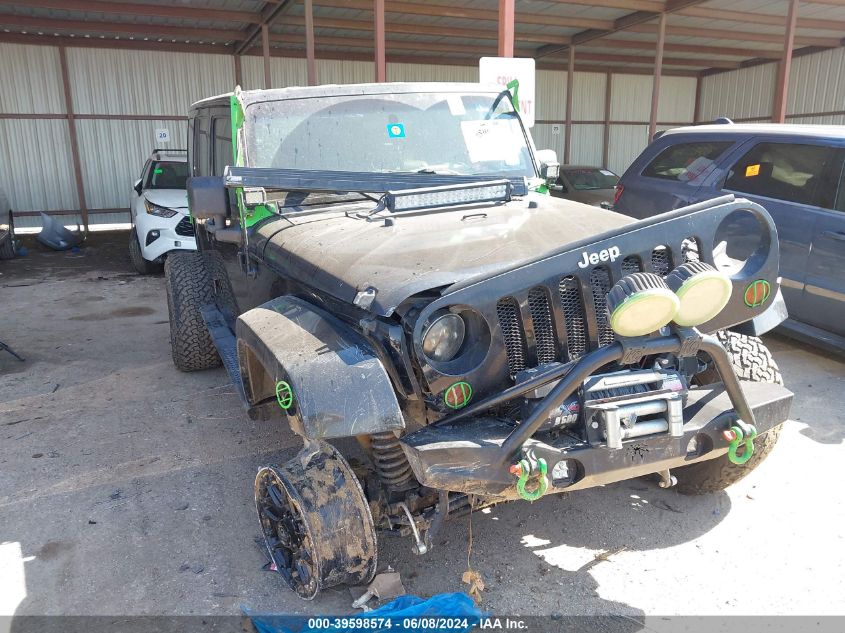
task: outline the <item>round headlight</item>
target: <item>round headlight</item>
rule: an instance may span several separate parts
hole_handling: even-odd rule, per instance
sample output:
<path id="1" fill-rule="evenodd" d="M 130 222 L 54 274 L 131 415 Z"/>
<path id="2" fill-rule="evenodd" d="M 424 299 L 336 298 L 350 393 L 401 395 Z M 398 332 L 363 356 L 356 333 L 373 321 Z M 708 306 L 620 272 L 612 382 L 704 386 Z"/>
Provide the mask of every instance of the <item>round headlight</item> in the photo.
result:
<path id="1" fill-rule="evenodd" d="M 429 359 L 442 362 L 452 360 L 458 353 L 463 343 L 465 336 L 465 322 L 459 315 L 451 313 L 444 313 L 434 318 L 423 334 L 422 345 L 423 352 Z"/>
<path id="2" fill-rule="evenodd" d="M 611 327 L 615 333 L 625 337 L 642 336 L 657 331 L 674 319 L 679 307 L 679 299 L 669 288 L 661 277 L 653 273 L 635 273 L 626 276 L 616 283 L 608 295 L 608 307 Z"/>
<path id="3" fill-rule="evenodd" d="M 724 309 L 730 299 L 732 291 L 732 284 L 728 276 L 708 264 L 701 262 L 689 262 L 677 268 L 668 275 L 666 281 L 670 288 L 675 291 L 680 300 L 680 308 L 674 320 L 678 325 L 687 327 L 699 325 L 710 321 Z"/>

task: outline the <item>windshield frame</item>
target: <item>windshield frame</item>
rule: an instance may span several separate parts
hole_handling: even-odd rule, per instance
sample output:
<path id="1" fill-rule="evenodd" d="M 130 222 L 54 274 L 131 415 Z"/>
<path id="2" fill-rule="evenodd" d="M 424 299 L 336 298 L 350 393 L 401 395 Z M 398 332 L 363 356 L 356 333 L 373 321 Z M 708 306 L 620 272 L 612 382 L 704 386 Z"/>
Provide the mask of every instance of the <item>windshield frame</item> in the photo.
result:
<path id="1" fill-rule="evenodd" d="M 378 89 L 382 85 L 374 84 L 374 89 L 351 92 L 343 90 L 333 91 L 321 91 L 323 94 L 284 95 L 274 98 L 249 99 L 243 106 L 244 115 L 242 152 L 245 166 L 253 166 L 250 155 L 249 128 L 253 120 L 249 112 L 253 105 L 272 103 L 331 98 L 347 98 L 352 99 L 364 97 L 373 98 L 406 95 L 424 95 L 437 94 L 445 96 L 453 94 L 471 96 L 491 96 L 491 103 L 498 105 L 504 95 L 510 99 L 509 91 L 490 89 L 480 84 L 476 85 L 456 84 L 460 89 L 445 83 L 442 88 L 436 84 L 423 84 L 407 90 L 392 90 Z M 511 99 L 511 111 L 520 128 L 530 158 L 532 175 L 525 176 L 529 182 L 541 179 L 533 139 L 527 129 L 520 113 L 513 105 Z M 500 172 L 474 175 L 489 175 L 491 180 L 507 177 Z"/>

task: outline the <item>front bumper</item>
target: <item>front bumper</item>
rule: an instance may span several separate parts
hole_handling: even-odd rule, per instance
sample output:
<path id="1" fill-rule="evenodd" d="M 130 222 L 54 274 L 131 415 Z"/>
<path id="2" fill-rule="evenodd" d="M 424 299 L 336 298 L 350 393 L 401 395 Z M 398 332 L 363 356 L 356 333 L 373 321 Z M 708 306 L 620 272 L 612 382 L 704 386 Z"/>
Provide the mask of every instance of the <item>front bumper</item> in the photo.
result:
<path id="1" fill-rule="evenodd" d="M 149 261 L 155 261 L 171 251 L 178 250 L 197 250 L 195 236 L 180 234 L 183 230 L 178 228 L 188 216 L 182 213 L 178 213 L 172 218 L 164 218 L 147 214 L 143 218 L 139 215 L 136 219 L 136 229 L 143 258 Z M 148 237 L 152 231 L 158 231 L 159 237 L 147 244 Z"/>
<path id="2" fill-rule="evenodd" d="M 676 335 L 646 340 L 622 341 L 588 354 L 575 363 L 531 414 L 519 424 L 486 415 L 492 400 L 503 400 L 500 396 L 467 408 L 463 414 L 457 414 L 402 438 L 401 443 L 416 477 L 421 484 L 436 489 L 513 499 L 517 499 L 516 478 L 508 469 L 527 454 L 544 459 L 548 465 L 550 480 L 549 492 L 581 489 L 615 482 L 715 458 L 727 453 L 728 441 L 721 435 L 739 419 L 755 425 L 759 433 L 764 433 L 788 419 L 793 393 L 778 384 L 738 381 L 724 349 L 714 337 L 696 337 L 695 333 L 683 332 Z M 638 355 L 670 352 L 693 357 L 701 350 L 710 355 L 724 383 L 689 391 L 683 411 L 683 425 L 680 435 L 674 437 L 664 433 L 628 439 L 619 449 L 612 449 L 604 442 L 588 442 L 567 434 L 552 438 L 547 434 L 537 433 L 545 415 L 576 390 L 592 374 L 613 360 L 632 365 Z M 515 389 L 534 388 L 527 384 Z M 519 395 L 513 390 L 508 397 Z"/>
<path id="3" fill-rule="evenodd" d="M 683 437 L 675 438 L 665 434 L 628 440 L 617 450 L 575 441 L 564 435 L 555 440 L 531 438 L 525 444 L 523 449 L 532 451 L 536 457 L 546 459 L 551 475 L 557 463 L 566 460 L 566 479 L 550 478 L 549 492 L 570 491 L 608 484 L 719 457 L 727 452 L 728 443 L 721 434 L 738 418 L 726 392 L 719 388 L 691 390 L 684 412 Z M 475 418 L 442 427 L 427 427 L 401 439 L 416 477 L 423 485 L 436 489 L 517 499 L 516 477 L 509 473 L 507 464 L 497 464 L 497 453 L 514 426 L 508 421 L 494 418 Z M 793 394 L 780 385 L 742 381 L 741 387 L 755 415 L 757 431 L 763 433 L 787 420 Z"/>

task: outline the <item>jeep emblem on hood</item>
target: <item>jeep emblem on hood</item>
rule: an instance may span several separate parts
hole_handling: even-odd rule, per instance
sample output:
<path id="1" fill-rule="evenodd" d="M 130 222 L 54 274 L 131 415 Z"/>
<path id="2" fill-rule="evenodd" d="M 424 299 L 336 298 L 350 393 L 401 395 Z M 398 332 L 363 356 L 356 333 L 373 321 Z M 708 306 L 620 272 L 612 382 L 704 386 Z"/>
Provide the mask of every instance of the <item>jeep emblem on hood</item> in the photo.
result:
<path id="1" fill-rule="evenodd" d="M 611 247 L 597 252 L 589 253 L 585 251 L 582 254 L 583 259 L 577 264 L 581 268 L 585 268 L 590 265 L 594 265 L 608 261 L 613 262 L 620 256 L 620 249 L 615 246 L 611 246 Z"/>

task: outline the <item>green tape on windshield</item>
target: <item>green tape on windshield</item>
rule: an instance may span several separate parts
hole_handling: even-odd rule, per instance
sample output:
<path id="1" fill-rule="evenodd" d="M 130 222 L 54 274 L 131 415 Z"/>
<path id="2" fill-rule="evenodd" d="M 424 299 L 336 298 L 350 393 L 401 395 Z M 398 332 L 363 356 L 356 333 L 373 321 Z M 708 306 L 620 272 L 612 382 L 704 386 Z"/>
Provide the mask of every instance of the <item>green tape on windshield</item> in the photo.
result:
<path id="1" fill-rule="evenodd" d="M 515 111 L 519 112 L 519 80 L 515 78 L 505 86 L 510 91 L 511 95 L 511 101 Z"/>

